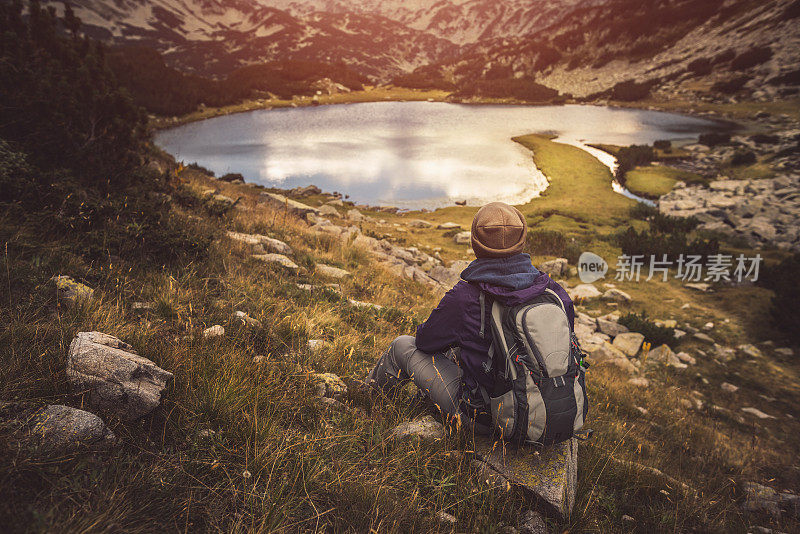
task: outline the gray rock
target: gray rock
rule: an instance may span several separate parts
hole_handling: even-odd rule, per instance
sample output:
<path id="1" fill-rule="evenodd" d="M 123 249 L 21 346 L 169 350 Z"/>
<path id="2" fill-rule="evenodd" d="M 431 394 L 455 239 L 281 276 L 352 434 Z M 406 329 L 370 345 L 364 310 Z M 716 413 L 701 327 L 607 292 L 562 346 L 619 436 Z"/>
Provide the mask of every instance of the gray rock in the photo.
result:
<path id="1" fill-rule="evenodd" d="M 340 217 L 339 211 L 333 206 L 329 204 L 325 204 L 319 207 L 319 211 L 320 215 L 327 216 L 336 217 Z"/>
<path id="2" fill-rule="evenodd" d="M 299 266 L 286 256 L 281 254 L 273 253 L 268 253 L 266 254 L 257 254 L 253 255 L 254 259 L 268 263 L 275 263 L 291 271 L 299 271 Z"/>
<path id="3" fill-rule="evenodd" d="M 467 245 L 471 243 L 471 232 L 465 231 L 456 234 L 453 239 L 456 244 L 463 245 Z"/>
<path id="4" fill-rule="evenodd" d="M 580 284 L 568 290 L 568 294 L 573 301 L 580 300 L 587 300 L 600 297 L 602 294 L 593 284 Z"/>
<path id="5" fill-rule="evenodd" d="M 544 262 L 540 265 L 539 270 L 545 272 L 552 277 L 566 275 L 569 267 L 567 258 L 558 258 L 556 259 Z"/>
<path id="6" fill-rule="evenodd" d="M 583 347 L 587 354 L 593 362 L 599 365 L 610 365 L 615 366 L 630 374 L 637 374 L 637 369 L 623 353 L 611 344 L 605 341 L 598 344 L 593 344 Z"/>
<path id="7" fill-rule="evenodd" d="M 685 352 L 680 352 L 675 356 L 682 362 L 687 364 L 694 365 L 696 364 L 696 359 L 687 353 Z"/>
<path id="8" fill-rule="evenodd" d="M 459 224 L 451 222 L 447 222 L 437 225 L 437 229 L 442 229 L 446 230 L 455 229 L 460 229 L 461 227 Z"/>
<path id="9" fill-rule="evenodd" d="M 751 344 L 744 344 L 737 346 L 738 350 L 748 357 L 755 358 L 759 359 L 763 357 L 763 352 L 755 346 Z"/>
<path id="10" fill-rule="evenodd" d="M 642 334 L 634 332 L 627 332 L 625 333 L 621 333 L 615 336 L 612 345 L 629 357 L 634 357 L 639 351 L 645 338 Z"/>
<path id="11" fill-rule="evenodd" d="M 315 266 L 315 272 L 323 276 L 324 276 L 336 279 L 342 279 L 351 275 L 349 271 L 335 267 L 320 263 L 316 263 Z"/>
<path id="12" fill-rule="evenodd" d="M 33 417 L 27 433 L 23 438 L 23 444 L 39 453 L 59 453 L 70 452 L 87 448 L 104 448 L 116 443 L 116 437 L 99 416 L 86 411 L 62 405 L 48 405 L 37 412 Z"/>
<path id="13" fill-rule="evenodd" d="M 265 249 L 281 254 L 290 255 L 294 254 L 292 248 L 284 242 L 264 235 L 256 234 L 247 234 L 229 231 L 225 233 L 230 239 L 248 244 L 253 246 L 260 245 Z"/>
<path id="14" fill-rule="evenodd" d="M 475 462 L 484 474 L 495 477 L 522 490 L 525 496 L 542 505 L 545 511 L 561 519 L 570 515 L 575 499 L 577 483 L 578 457 L 578 441 L 573 439 L 545 448 L 539 451 L 531 447 L 512 448 L 499 446 L 486 436 L 476 436 L 475 441 Z"/>
<path id="15" fill-rule="evenodd" d="M 383 309 L 383 306 L 377 304 L 359 301 L 352 299 L 348 299 L 348 302 L 353 306 L 359 308 L 363 308 L 370 309 L 378 311 Z"/>
<path id="16" fill-rule="evenodd" d="M 523 513 L 519 520 L 518 527 L 519 534 L 548 534 L 549 530 L 543 517 L 537 512 L 533 510 L 528 510 Z"/>
<path id="17" fill-rule="evenodd" d="M 614 321 L 609 320 L 602 318 L 597 318 L 597 327 L 599 331 L 612 337 L 614 337 L 620 334 L 629 332 L 628 328 Z"/>
<path id="18" fill-rule="evenodd" d="M 794 356 L 794 352 L 793 349 L 786 347 L 781 347 L 783 348 L 778 348 L 774 349 L 774 352 L 779 355 L 785 357 L 790 357 Z"/>
<path id="19" fill-rule="evenodd" d="M 67 305 L 72 306 L 81 302 L 91 300 L 94 290 L 88 286 L 79 282 L 68 276 L 64 275 L 57 275 L 51 279 L 54 283 L 57 289 L 57 295 L 60 301 L 64 301 Z"/>
<path id="20" fill-rule="evenodd" d="M 713 344 L 715 342 L 713 338 L 706 334 L 701 332 L 697 332 L 693 334 L 694 338 L 700 341 Z"/>
<path id="21" fill-rule="evenodd" d="M 87 394 L 89 405 L 126 420 L 135 420 L 149 413 L 160 404 L 163 391 L 173 375 L 157 366 L 150 360 L 136 354 L 131 346 L 115 337 L 99 332 L 79 332 L 70 345 L 66 371 L 68 379 L 74 391 Z"/>
<path id="22" fill-rule="evenodd" d="M 745 500 L 743 506 L 744 510 L 750 512 L 765 512 L 777 519 L 780 515 L 780 503 L 778 493 L 772 488 L 753 482 L 746 482 L 743 487 L 745 494 Z"/>
<path id="23" fill-rule="evenodd" d="M 356 222 L 361 222 L 366 218 L 359 210 L 355 209 L 351 209 L 347 211 L 346 216 L 347 219 Z"/>
<path id="24" fill-rule="evenodd" d="M 457 522 L 457 518 L 454 516 L 442 510 L 437 512 L 436 516 L 439 521 L 443 524 L 448 525 L 455 525 Z"/>
<path id="25" fill-rule="evenodd" d="M 412 219 L 406 222 L 408 226 L 414 228 L 430 228 L 433 224 L 428 221 L 417 219 Z"/>
<path id="26" fill-rule="evenodd" d="M 451 287 L 458 283 L 460 280 L 460 272 L 452 269 L 441 266 L 435 266 L 428 273 L 429 276 L 443 285 Z"/>
<path id="27" fill-rule="evenodd" d="M 648 365 L 662 364 L 678 368 L 686 368 L 687 366 L 678 359 L 676 355 L 668 345 L 664 344 L 654 349 L 653 349 L 648 352 L 646 361 Z"/>
<path id="28" fill-rule="evenodd" d="M 603 300 L 615 301 L 616 302 L 627 303 L 631 302 L 632 298 L 629 294 L 625 292 L 615 288 L 611 288 L 604 292 L 602 296 Z"/>
<path id="29" fill-rule="evenodd" d="M 628 383 L 636 387 L 645 388 L 649 387 L 649 379 L 642 377 L 629 378 Z"/>
<path id="30" fill-rule="evenodd" d="M 739 387 L 734 385 L 727 382 L 724 382 L 720 384 L 720 388 L 724 391 L 728 393 L 734 393 L 738 391 Z"/>
<path id="31" fill-rule="evenodd" d="M 740 410 L 754 416 L 760 419 L 776 419 L 776 417 L 765 413 L 753 407 L 744 407 Z"/>
<path id="32" fill-rule="evenodd" d="M 206 339 L 225 336 L 225 329 L 220 325 L 214 325 L 205 329 L 202 334 L 203 338 Z"/>
<path id="33" fill-rule="evenodd" d="M 399 439 L 419 439 L 425 441 L 433 441 L 442 439 L 444 436 L 444 429 L 441 423 L 437 422 L 432 416 L 427 415 L 418 419 L 400 424 L 392 430 L 392 437 Z"/>
<path id="34" fill-rule="evenodd" d="M 318 209 L 296 201 L 279 194 L 267 192 L 262 192 L 259 198 L 261 202 L 266 203 L 277 209 L 282 209 L 292 214 L 302 218 L 305 218 L 307 214 L 319 215 L 319 211 Z"/>

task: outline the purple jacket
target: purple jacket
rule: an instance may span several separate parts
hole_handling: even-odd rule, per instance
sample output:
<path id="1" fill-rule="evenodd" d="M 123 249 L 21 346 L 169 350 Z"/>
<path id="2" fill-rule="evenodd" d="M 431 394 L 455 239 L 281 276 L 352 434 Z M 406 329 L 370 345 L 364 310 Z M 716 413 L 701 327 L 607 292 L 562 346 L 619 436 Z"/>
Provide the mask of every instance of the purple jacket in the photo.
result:
<path id="1" fill-rule="evenodd" d="M 464 372 L 464 382 L 473 390 L 478 382 L 487 388 L 492 386 L 490 378 L 483 370 L 482 363 L 486 360 L 492 337 L 490 327 L 486 324 L 485 337 L 480 336 L 480 293 L 482 289 L 488 296 L 485 300 L 486 318 L 491 317 L 491 305 L 495 298 L 504 305 L 511 306 L 521 304 L 541 294 L 548 288 L 556 292 L 565 305 L 570 325 L 574 326 L 574 306 L 566 291 L 546 274 L 538 271 L 532 264 L 529 254 L 518 254 L 509 258 L 493 259 L 475 259 L 461 274 L 462 280 L 448 291 L 426 321 L 416 329 L 416 345 L 419 350 L 431 354 L 441 352 L 451 347 L 460 347 L 461 368 Z"/>

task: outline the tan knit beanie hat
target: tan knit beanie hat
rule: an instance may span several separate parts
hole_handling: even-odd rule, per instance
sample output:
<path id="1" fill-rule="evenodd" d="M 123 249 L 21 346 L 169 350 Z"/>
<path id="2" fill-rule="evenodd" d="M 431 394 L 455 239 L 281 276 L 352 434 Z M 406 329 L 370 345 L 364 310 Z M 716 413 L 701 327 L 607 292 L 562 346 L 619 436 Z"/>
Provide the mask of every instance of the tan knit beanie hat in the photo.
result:
<path id="1" fill-rule="evenodd" d="M 499 258 L 511 256 L 522 252 L 526 237 L 527 225 L 524 217 L 516 208 L 501 202 L 493 202 L 482 207 L 476 214 L 473 220 L 471 230 L 471 244 L 477 258 Z"/>

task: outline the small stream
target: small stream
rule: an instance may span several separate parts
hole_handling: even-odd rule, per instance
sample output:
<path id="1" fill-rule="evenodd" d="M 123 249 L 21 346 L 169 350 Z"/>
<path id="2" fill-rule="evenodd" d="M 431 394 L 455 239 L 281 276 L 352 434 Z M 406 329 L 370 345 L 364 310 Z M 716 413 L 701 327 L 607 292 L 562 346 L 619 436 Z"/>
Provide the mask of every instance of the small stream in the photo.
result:
<path id="1" fill-rule="evenodd" d="M 618 165 L 617 160 L 612 154 L 586 144 L 582 141 L 559 137 L 552 141 L 577 147 L 589 153 L 610 169 L 612 176 L 615 175 Z M 611 183 L 612 191 L 652 207 L 656 206 L 658 202 L 636 195 L 623 186 L 615 179 Z"/>

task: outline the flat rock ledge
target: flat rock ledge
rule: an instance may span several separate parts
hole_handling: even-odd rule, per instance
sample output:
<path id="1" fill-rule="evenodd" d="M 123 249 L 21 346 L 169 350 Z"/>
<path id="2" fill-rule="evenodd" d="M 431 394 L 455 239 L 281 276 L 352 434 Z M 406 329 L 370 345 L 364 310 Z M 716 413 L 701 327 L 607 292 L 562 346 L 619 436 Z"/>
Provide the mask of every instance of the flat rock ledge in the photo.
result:
<path id="1" fill-rule="evenodd" d="M 578 451 L 578 442 L 574 438 L 556 445 L 537 450 L 533 447 L 514 448 L 499 442 L 494 442 L 488 437 L 479 436 L 475 438 L 475 462 L 485 475 L 498 478 L 514 487 L 520 488 L 525 495 L 539 505 L 545 513 L 561 519 L 568 517 L 571 513 L 575 500 L 577 485 Z"/>
<path id="2" fill-rule="evenodd" d="M 130 345 L 111 335 L 94 332 L 79 332 L 70 345 L 66 371 L 69 382 L 75 392 L 87 394 L 89 404 L 104 412 L 128 421 L 137 419 L 149 413 L 160 404 L 162 394 L 168 382 L 173 378 L 173 374 L 160 368 L 152 361 L 136 354 Z"/>

